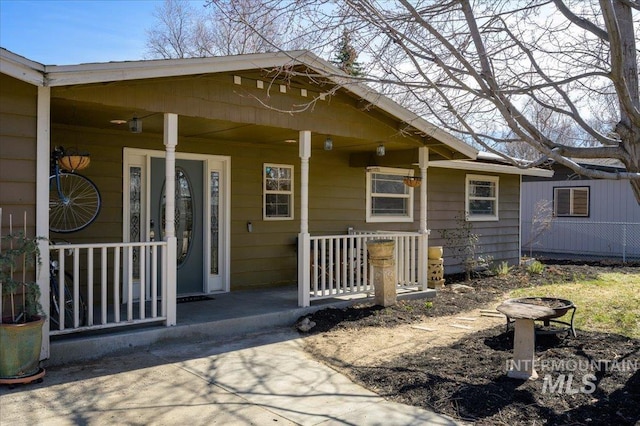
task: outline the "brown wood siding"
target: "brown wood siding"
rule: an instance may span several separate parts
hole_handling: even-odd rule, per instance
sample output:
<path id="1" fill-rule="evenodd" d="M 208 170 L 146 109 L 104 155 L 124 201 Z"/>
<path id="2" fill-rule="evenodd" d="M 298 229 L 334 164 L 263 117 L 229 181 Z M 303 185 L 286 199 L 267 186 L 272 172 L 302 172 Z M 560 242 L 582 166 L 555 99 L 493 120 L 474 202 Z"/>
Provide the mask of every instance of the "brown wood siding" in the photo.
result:
<path id="1" fill-rule="evenodd" d="M 297 253 L 296 240 L 300 227 L 300 162 L 297 144 L 275 144 L 257 131 L 242 143 L 194 137 L 179 137 L 177 151 L 231 157 L 231 290 L 297 282 Z M 399 139 L 398 124 L 380 115 L 372 116 L 353 99 L 343 94 L 317 102 L 312 111 L 296 114 L 279 113 L 264 107 L 254 98 L 266 96 L 266 91 L 249 84 L 235 85 L 231 74 L 185 79 L 176 78 L 52 88 L 54 101 L 61 97 L 66 102 L 83 102 L 110 107 L 124 107 L 131 111 L 144 110 L 151 113 L 169 111 L 180 115 L 179 123 L 185 116 L 224 120 L 232 124 L 254 124 L 271 126 L 275 129 L 309 129 L 316 134 L 361 138 L 375 147 L 376 141 Z M 122 242 L 122 165 L 124 147 L 164 150 L 162 135 L 145 131 L 139 134 L 107 129 L 107 122 L 103 129 L 54 124 L 52 130 L 52 144 L 89 151 L 91 155 L 91 166 L 82 172 L 98 186 L 103 200 L 102 209 L 95 223 L 84 230 L 63 237 L 74 242 Z M 364 167 L 349 167 L 349 151 L 337 149 L 329 152 L 316 148 L 310 160 L 309 225 L 311 235 L 344 234 L 347 229 L 417 231 L 419 222 L 419 190 L 415 190 L 414 223 L 366 223 L 366 172 Z M 262 163 L 291 164 L 295 170 L 294 221 L 263 221 L 262 216 Z M 450 225 L 452 215 L 464 208 L 464 173 L 431 168 L 429 172 L 429 227 L 433 229 L 432 240 L 438 242 L 438 226 Z M 515 241 L 517 247 L 517 198 L 509 188 L 514 181 L 516 194 L 518 178 L 502 175 L 500 183 L 500 222 L 479 223 L 493 252 L 500 254 Z M 273 92 L 268 104 L 285 109 L 304 100 L 295 90 L 290 90 L 285 94 Z M 418 146 L 418 137 L 405 138 L 409 145 Z M 510 224 L 506 235 L 500 231 L 503 222 Z M 247 232 L 247 222 L 253 223 L 253 233 Z M 161 114 L 153 114 L 148 120 L 158 120 Z"/>
<path id="2" fill-rule="evenodd" d="M 479 221 L 471 222 L 473 226 L 472 231 L 480 236 L 479 245 L 479 254 L 493 258 L 494 263 L 504 261 L 514 264 L 519 263 L 519 176 L 515 175 L 497 174 L 437 168 L 428 168 L 428 227 L 431 231 L 429 245 L 444 245 L 445 273 L 456 273 L 461 271 L 461 260 L 453 257 L 447 246 L 447 241 L 441 237 L 442 230 L 451 228 L 457 225 L 456 217 L 464 215 L 465 203 L 465 180 L 467 174 L 494 176 L 499 176 L 499 221 Z"/>
<path id="3" fill-rule="evenodd" d="M 36 148 L 37 126 L 37 88 L 31 85 L 0 73 L 0 206 L 3 212 L 3 231 L 8 224 L 8 216 L 12 214 L 14 229 L 21 229 L 24 224 L 24 213 L 27 212 L 27 231 L 31 236 L 35 232 L 36 212 Z"/>
<path id="4" fill-rule="evenodd" d="M 231 287 L 235 290 L 269 285 L 292 284 L 297 280 L 297 251 L 296 240 L 300 225 L 300 163 L 297 144 L 274 146 L 261 144 L 258 135 L 255 141 L 240 144 L 231 142 L 189 139 L 179 141 L 177 152 L 231 156 Z M 347 152 L 314 150 L 310 162 L 310 192 L 309 209 L 310 231 L 312 235 L 344 234 L 349 226 L 355 229 L 417 231 L 419 222 L 419 189 L 415 190 L 414 223 L 365 223 L 366 181 L 365 168 L 353 168 L 348 166 L 349 157 Z M 55 127 L 53 133 L 54 143 L 76 146 L 91 153 L 91 166 L 82 172 L 96 183 L 103 197 L 103 207 L 96 223 L 84 230 L 64 237 L 75 242 L 122 241 L 122 148 L 127 147 L 164 150 L 161 138 L 142 134 L 75 129 Z M 456 272 L 458 262 L 447 255 L 446 243 L 440 238 L 440 229 L 456 225 L 452 218 L 464 209 L 465 171 L 430 168 L 428 174 L 428 226 L 431 230 L 430 245 L 445 245 L 447 272 Z M 514 264 L 518 257 L 518 207 L 519 193 L 517 176 L 500 175 L 500 200 L 499 207 L 500 221 L 488 222 L 474 222 L 474 232 L 481 234 L 482 254 L 491 255 L 496 260 L 507 260 Z M 264 162 L 294 165 L 295 175 L 294 220 L 280 221 L 263 221 L 262 216 L 262 169 Z M 253 223 L 253 233 L 247 231 L 247 222 Z"/>

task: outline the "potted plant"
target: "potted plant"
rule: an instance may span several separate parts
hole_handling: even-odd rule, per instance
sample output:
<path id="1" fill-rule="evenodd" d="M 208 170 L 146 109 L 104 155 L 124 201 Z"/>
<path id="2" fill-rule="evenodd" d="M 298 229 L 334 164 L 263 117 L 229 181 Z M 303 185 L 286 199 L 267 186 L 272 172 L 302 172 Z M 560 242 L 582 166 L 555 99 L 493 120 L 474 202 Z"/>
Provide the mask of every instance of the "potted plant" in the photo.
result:
<path id="1" fill-rule="evenodd" d="M 41 264 L 39 241 L 45 238 L 39 237 L 27 237 L 24 232 L 6 234 L 0 238 L 0 283 L 2 290 L 2 314 L 0 318 L 0 381 L 15 383 L 38 374 L 43 373 L 39 366 L 39 362 L 42 339 L 42 327 L 45 319 L 40 302 L 40 289 L 36 280 Z"/>

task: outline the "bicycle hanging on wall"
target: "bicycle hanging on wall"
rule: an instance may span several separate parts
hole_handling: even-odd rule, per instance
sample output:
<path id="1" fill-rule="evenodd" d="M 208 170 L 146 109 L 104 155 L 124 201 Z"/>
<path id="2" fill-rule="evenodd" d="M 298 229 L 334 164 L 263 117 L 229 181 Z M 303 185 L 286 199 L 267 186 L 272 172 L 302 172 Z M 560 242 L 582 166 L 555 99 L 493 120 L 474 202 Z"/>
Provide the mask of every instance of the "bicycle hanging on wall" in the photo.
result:
<path id="1" fill-rule="evenodd" d="M 63 147 L 59 146 L 54 148 L 51 155 L 51 167 L 49 199 L 49 230 L 58 233 L 70 233 L 84 229 L 96 219 L 101 207 L 101 197 L 97 187 L 90 179 L 75 172 L 87 167 L 90 161 L 88 155 L 65 151 Z"/>

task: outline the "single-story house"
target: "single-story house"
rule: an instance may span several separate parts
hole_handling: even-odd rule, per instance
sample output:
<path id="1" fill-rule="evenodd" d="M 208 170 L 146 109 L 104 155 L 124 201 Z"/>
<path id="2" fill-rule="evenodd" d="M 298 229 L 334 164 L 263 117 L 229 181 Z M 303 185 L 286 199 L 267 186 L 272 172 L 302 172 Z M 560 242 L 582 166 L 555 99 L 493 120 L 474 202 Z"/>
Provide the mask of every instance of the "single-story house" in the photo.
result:
<path id="1" fill-rule="evenodd" d="M 65 66 L 43 65 L 3 49 L 0 53 L 0 208 L 20 226 L 25 210 L 29 234 L 47 236 L 52 243 L 63 239 L 71 245 L 44 244 L 44 261 L 58 259 L 61 271 L 72 273 L 70 294 L 81 294 L 86 308 L 77 302 L 69 319 L 62 312 L 46 324 L 48 336 L 156 322 L 169 326 L 181 322 L 176 316 L 176 298 L 273 286 L 297 285 L 298 304 L 305 307 L 320 299 L 370 291 L 371 276 L 367 263 L 366 242 L 374 237 L 395 240 L 398 287 L 427 290 L 427 246 L 445 244 L 440 231 L 456 226 L 456 215 L 472 221 L 483 251 L 497 261 L 519 262 L 520 247 L 520 190 L 522 175 L 548 176 L 550 172 L 538 170 L 523 171 L 480 156 L 477 150 L 366 86 L 347 81 L 337 68 L 306 50 L 224 57 L 96 63 Z M 75 172 L 89 179 L 100 193 L 100 208 L 95 220 L 75 232 L 62 232 L 72 219 L 54 215 L 69 188 L 56 180 L 50 157 L 58 146 L 77 153 L 89 152 L 90 167 Z M 40 273 L 43 306 L 49 311 L 49 272 Z M 444 247 L 446 272 L 460 271 L 460 263 Z M 46 341 L 42 357 L 49 353 Z"/>
<path id="2" fill-rule="evenodd" d="M 553 162 L 550 167 L 555 171 L 552 179 L 529 176 L 523 177 L 522 192 L 522 216 L 523 252 L 544 256 L 591 259 L 596 258 L 631 260 L 640 259 L 640 209 L 628 181 L 618 180 L 591 179 L 577 174 L 565 166 Z M 589 168 L 611 172 L 621 172 L 626 169 L 620 161 L 612 159 L 574 159 L 577 163 Z M 539 206 L 548 205 L 548 217 L 551 223 L 549 228 L 540 233 L 540 223 L 544 222 Z"/>

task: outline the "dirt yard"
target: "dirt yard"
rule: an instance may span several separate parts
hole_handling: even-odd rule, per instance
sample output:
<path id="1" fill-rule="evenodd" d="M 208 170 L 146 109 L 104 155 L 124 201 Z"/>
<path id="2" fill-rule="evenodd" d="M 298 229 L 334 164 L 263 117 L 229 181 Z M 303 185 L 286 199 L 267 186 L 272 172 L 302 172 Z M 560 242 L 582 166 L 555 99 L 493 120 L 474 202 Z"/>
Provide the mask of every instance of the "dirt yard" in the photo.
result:
<path id="1" fill-rule="evenodd" d="M 448 284 L 431 303 L 421 299 L 400 301 L 396 306 L 385 308 L 364 303 L 345 309 L 324 309 L 309 317 L 316 325 L 305 336 L 306 348 L 311 354 L 387 399 L 422 407 L 446 414 L 460 421 L 483 425 L 583 424 L 588 425 L 608 424 L 633 425 L 640 420 L 640 340 L 621 336 L 579 330 L 577 339 L 558 335 L 539 336 L 536 340 L 537 369 L 540 379 L 533 381 L 522 381 L 506 378 L 507 363 L 512 359 L 513 331 L 506 331 L 506 319 L 494 311 L 510 289 L 557 281 L 594 277 L 612 267 L 577 265 L 551 265 L 540 275 L 529 275 L 523 270 L 517 270 L 507 277 L 483 277 L 466 283 L 471 289 Z M 640 268 L 632 268 L 633 272 L 640 273 Z"/>

